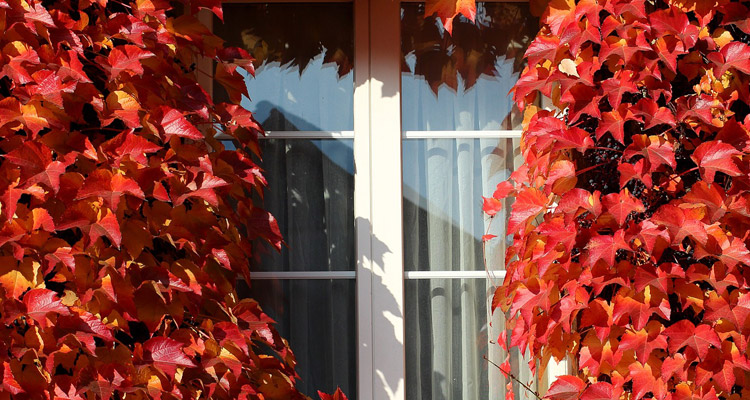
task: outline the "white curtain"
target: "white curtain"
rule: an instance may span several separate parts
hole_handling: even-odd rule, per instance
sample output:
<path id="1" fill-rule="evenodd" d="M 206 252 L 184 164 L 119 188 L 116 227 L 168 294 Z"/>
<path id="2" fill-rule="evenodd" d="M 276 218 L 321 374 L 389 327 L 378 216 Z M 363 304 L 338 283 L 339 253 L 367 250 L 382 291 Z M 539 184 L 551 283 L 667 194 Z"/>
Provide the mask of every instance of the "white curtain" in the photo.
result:
<path id="1" fill-rule="evenodd" d="M 519 159 L 513 154 L 514 144 L 512 139 L 427 139 L 423 140 L 406 140 L 404 144 L 404 168 L 405 184 L 404 216 L 406 269 L 412 270 L 449 271 L 484 271 L 481 237 L 489 226 L 481 211 L 481 196 L 490 195 L 497 182 L 506 179 Z M 500 320 L 490 331 L 488 309 L 494 286 L 501 282 L 484 279 L 427 279 L 406 281 L 407 380 L 407 399 L 467 399 L 494 398 L 505 391 L 499 373 L 484 357 L 497 364 L 503 363 L 504 357 L 489 342 L 496 342 Z M 490 231 L 499 237 L 492 244 L 488 256 L 491 268 L 501 268 L 504 246 L 504 215 L 499 214 Z"/>
<path id="2" fill-rule="evenodd" d="M 481 271 L 485 270 L 481 238 L 490 226 L 481 209 L 481 196 L 490 196 L 498 183 L 508 178 L 520 160 L 515 139 L 406 139 L 403 144 L 404 186 L 405 266 L 407 270 L 452 271 Z M 490 362 L 501 364 L 506 356 L 495 342 L 504 324 L 503 315 L 488 315 L 491 297 L 498 279 L 412 279 L 406 282 L 407 399 L 459 400 L 463 399 L 504 398 L 505 386 L 500 373 Z M 457 91 L 442 84 L 436 94 L 423 77 L 413 73 L 416 59 L 412 53 L 404 58 L 409 71 L 402 74 L 402 124 L 406 131 L 450 131 L 510 129 L 514 127 L 512 102 L 506 95 L 517 78 L 512 60 L 497 59 L 495 76 L 481 75 L 475 85 L 468 89 L 459 75 Z M 489 233 L 499 236 L 488 247 L 488 268 L 502 269 L 505 243 L 505 212 L 500 212 Z"/>

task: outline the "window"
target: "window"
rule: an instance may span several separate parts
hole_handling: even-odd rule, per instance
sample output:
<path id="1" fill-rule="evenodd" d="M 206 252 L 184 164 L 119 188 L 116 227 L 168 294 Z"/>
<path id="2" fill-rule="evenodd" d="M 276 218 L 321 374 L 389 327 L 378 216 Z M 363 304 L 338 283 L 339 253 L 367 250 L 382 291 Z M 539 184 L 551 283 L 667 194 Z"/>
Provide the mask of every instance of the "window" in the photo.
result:
<path id="1" fill-rule="evenodd" d="M 255 77 L 246 73 L 246 84 L 253 99 L 243 99 L 242 106 L 252 111 L 269 135 L 261 143 L 265 176 L 270 183 L 263 200 L 264 205 L 277 219 L 286 244 L 281 253 L 262 247 L 257 248 L 258 259 L 253 262 L 256 284 L 241 286 L 240 295 L 254 297 L 277 323 L 278 329 L 295 347 L 301 391 L 313 396 L 318 389 L 332 393 L 338 385 L 348 393 L 356 393 L 355 247 L 354 243 L 353 74 L 351 63 L 354 48 L 352 3 L 307 3 L 301 4 L 245 2 L 224 4 L 225 23 L 214 22 L 214 32 L 232 45 L 244 48 L 254 56 Z M 214 96 L 220 98 L 225 94 L 216 92 Z"/>
<path id="2" fill-rule="evenodd" d="M 246 48 L 255 58 L 256 77 L 246 76 L 251 98 L 242 103 L 253 112 L 269 134 L 262 142 L 268 188 L 264 205 L 277 216 L 288 246 L 280 254 L 266 252 L 256 261 L 253 277 L 264 281 L 242 291 L 255 297 L 276 321 L 298 357 L 303 392 L 313 396 L 317 389 L 332 392 L 339 384 L 351 399 L 455 399 L 502 398 L 505 388 L 500 373 L 489 361 L 500 364 L 505 357 L 495 342 L 504 323 L 502 315 L 489 313 L 489 299 L 504 275 L 502 246 L 483 254 L 481 237 L 487 231 L 504 238 L 503 224 L 490 225 L 481 212 L 481 195 L 487 196 L 519 164 L 520 115 L 506 95 L 520 74 L 523 52 L 538 28 L 526 2 L 479 2 L 476 23 L 460 18 L 454 22 L 454 36 L 446 35 L 439 20 L 424 15 L 424 4 L 411 1 L 401 3 L 364 0 L 251 1 L 232 1 L 225 4 L 225 24 L 214 23 L 214 31 L 231 44 Z M 531 379 L 526 362 L 517 353 L 513 358 L 514 373 L 525 382 Z M 523 398 L 523 390 L 516 384 L 514 390 Z"/>

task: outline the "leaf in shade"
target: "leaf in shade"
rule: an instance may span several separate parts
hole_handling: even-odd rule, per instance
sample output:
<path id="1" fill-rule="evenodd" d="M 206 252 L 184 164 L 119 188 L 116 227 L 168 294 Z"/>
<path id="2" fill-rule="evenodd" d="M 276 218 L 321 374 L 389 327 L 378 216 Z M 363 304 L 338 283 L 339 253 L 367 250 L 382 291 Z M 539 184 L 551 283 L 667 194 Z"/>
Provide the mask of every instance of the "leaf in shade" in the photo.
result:
<path id="1" fill-rule="evenodd" d="M 192 0 L 191 3 L 192 13 L 196 15 L 200 8 L 209 10 L 216 15 L 219 19 L 223 21 L 223 12 L 221 4 L 221 0 Z"/>

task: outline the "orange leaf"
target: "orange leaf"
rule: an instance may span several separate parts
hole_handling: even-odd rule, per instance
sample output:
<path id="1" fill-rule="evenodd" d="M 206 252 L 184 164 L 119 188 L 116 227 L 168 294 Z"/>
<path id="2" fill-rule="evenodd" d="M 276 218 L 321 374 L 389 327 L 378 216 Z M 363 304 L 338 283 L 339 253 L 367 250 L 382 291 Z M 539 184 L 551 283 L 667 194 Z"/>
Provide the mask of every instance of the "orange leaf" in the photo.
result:
<path id="1" fill-rule="evenodd" d="M 476 5 L 475 0 L 427 0 L 425 10 L 425 15 L 430 16 L 436 14 L 441 19 L 446 30 L 450 33 L 452 33 L 453 21 L 460 13 L 473 22 L 476 15 Z"/>

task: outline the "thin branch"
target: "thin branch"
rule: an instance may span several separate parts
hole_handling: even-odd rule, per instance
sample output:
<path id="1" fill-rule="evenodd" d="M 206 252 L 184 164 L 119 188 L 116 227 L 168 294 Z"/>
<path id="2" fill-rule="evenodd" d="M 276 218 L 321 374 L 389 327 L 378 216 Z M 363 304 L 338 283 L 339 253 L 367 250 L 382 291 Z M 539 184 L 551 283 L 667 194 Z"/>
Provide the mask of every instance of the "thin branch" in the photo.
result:
<path id="1" fill-rule="evenodd" d="M 501 366 L 492 361 L 484 354 L 483 359 L 497 368 L 505 375 L 509 377 L 523 387 L 527 391 L 535 396 L 539 400 L 543 400 L 539 393 L 533 390 L 527 385 L 521 381 L 514 375 L 509 371 L 504 371 Z"/>

